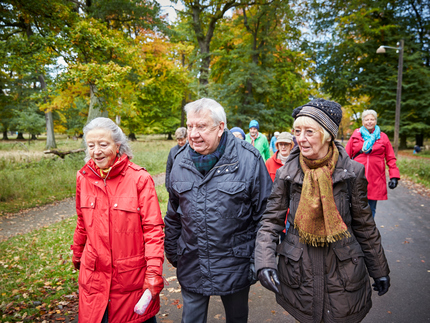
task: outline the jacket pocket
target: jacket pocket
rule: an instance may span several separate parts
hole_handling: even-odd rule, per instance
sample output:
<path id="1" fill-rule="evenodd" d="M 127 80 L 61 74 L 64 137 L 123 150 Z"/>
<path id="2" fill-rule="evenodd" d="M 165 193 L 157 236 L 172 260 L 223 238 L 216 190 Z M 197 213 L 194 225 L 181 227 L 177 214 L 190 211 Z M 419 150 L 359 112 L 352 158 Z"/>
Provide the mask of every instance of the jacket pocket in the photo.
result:
<path id="1" fill-rule="evenodd" d="M 339 247 L 333 248 L 334 253 L 336 254 L 337 260 L 338 271 L 341 279 L 341 281 L 346 291 L 354 291 L 359 289 L 365 286 L 365 282 L 368 278 L 367 270 L 364 259 L 364 255 L 359 244 L 353 244 L 343 247 Z"/>
<path id="2" fill-rule="evenodd" d="M 96 270 L 98 257 L 92 253 L 87 250 L 85 250 L 81 259 L 81 265 L 79 273 L 78 282 L 80 287 L 81 287 L 90 295 L 101 291 L 100 273 Z"/>
<path id="3" fill-rule="evenodd" d="M 280 274 L 280 279 L 283 283 L 292 288 L 299 288 L 301 284 L 302 278 L 302 259 L 303 249 L 290 245 L 285 241 L 277 246 L 277 251 L 279 255 L 278 269 Z"/>
<path id="4" fill-rule="evenodd" d="M 246 186 L 244 182 L 222 182 L 217 185 L 218 194 L 217 195 L 217 208 L 220 218 L 237 218 L 241 217 L 244 206 L 245 208 L 246 199 L 246 195 L 245 190 Z"/>
<path id="5" fill-rule="evenodd" d="M 114 220 L 114 226 L 115 232 L 122 233 L 131 233 L 142 232 L 142 227 L 140 214 L 138 208 L 138 204 L 137 197 L 114 197 L 111 201 L 112 205 Z"/>
<path id="6" fill-rule="evenodd" d="M 117 274 L 117 280 L 121 290 L 124 291 L 132 291 L 143 288 L 146 266 L 146 260 L 144 254 L 137 256 L 126 258 L 116 260 Z"/>
<path id="7" fill-rule="evenodd" d="M 95 196 L 81 195 L 80 200 L 80 206 L 83 216 L 85 225 L 92 228 L 94 215 L 94 211 L 96 204 L 96 198 Z"/>
<path id="8" fill-rule="evenodd" d="M 236 257 L 243 258 L 251 258 L 253 254 L 255 246 L 255 234 L 252 232 L 243 232 L 239 233 L 235 233 L 233 239 L 234 243 L 234 247 L 232 248 L 234 256 Z"/>
<path id="9" fill-rule="evenodd" d="M 179 199 L 179 204 L 182 208 L 181 212 L 181 216 L 188 217 L 190 216 L 190 214 L 192 207 L 193 198 L 192 194 L 193 192 L 192 187 L 193 189 L 193 183 L 191 182 L 174 182 L 171 184 L 172 188 L 177 195 Z"/>

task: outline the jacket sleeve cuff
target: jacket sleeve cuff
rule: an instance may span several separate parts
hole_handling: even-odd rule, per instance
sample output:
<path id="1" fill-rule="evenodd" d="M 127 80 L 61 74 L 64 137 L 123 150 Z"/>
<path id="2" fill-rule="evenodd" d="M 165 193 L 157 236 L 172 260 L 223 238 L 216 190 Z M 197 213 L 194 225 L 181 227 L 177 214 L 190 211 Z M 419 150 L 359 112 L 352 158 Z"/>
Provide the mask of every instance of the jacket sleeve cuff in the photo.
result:
<path id="1" fill-rule="evenodd" d="M 71 245 L 70 250 L 74 251 L 73 252 L 73 255 L 78 258 L 81 258 L 82 257 L 83 249 L 85 249 L 81 246 L 73 245 Z"/>
<path id="2" fill-rule="evenodd" d="M 151 258 L 153 259 L 148 259 L 147 262 L 147 267 L 154 267 L 161 268 L 161 272 L 162 270 L 162 265 L 163 263 L 161 259 L 157 258 Z"/>

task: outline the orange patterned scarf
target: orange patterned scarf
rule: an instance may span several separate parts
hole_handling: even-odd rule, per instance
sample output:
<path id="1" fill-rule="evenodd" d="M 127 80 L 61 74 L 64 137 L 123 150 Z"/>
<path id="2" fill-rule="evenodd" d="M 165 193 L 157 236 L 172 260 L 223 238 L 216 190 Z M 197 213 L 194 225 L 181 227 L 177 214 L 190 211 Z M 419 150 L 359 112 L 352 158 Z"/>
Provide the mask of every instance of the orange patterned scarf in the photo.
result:
<path id="1" fill-rule="evenodd" d="M 332 175 L 339 157 L 339 152 L 334 143 L 329 148 L 328 154 L 323 158 L 319 160 L 309 160 L 300 153 L 300 164 L 304 174 L 303 186 L 301 196 L 295 217 L 294 224 L 299 233 L 300 238 L 300 242 L 308 244 L 316 247 L 323 246 L 350 236 L 346 225 L 343 221 L 338 211 L 334 200 L 333 191 Z"/>

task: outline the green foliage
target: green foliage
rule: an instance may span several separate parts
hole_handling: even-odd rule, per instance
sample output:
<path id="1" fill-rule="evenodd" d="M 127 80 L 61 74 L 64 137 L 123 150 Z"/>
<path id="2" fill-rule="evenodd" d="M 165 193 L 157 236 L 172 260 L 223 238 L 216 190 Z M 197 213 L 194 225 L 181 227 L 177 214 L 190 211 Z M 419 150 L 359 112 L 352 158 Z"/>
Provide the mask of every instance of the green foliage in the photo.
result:
<path id="1" fill-rule="evenodd" d="M 430 165 L 429 158 L 416 158 L 412 159 L 404 158 L 400 158 L 397 162 L 397 166 L 399 167 L 400 173 L 405 175 L 412 179 L 413 181 L 424 184 L 425 186 L 430 187 Z"/>
<path id="2" fill-rule="evenodd" d="M 215 36 L 214 43 L 219 48 L 215 53 L 211 76 L 215 83 L 211 87 L 215 97 L 226 107 L 228 119 L 230 127 L 237 125 L 245 129 L 251 119 L 258 119 L 262 132 L 288 131 L 292 124 L 291 114 L 293 109 L 302 104 L 309 99 L 311 84 L 305 80 L 305 75 L 311 73 L 310 64 L 307 57 L 291 44 L 295 42 L 300 34 L 297 24 L 296 17 L 297 13 L 292 11 L 287 3 L 275 1 L 275 2 L 258 5 L 236 11 L 231 20 L 223 21 L 219 29 L 220 33 Z"/>
<path id="3" fill-rule="evenodd" d="M 427 102 L 430 98 L 430 52 L 429 39 L 425 35 L 430 32 L 430 10 L 427 2 L 413 2 L 402 0 L 393 2 L 388 0 L 374 1 L 359 1 L 355 0 L 326 2 L 316 0 L 312 2 L 313 18 L 312 30 L 316 36 L 307 47 L 308 52 L 314 55 L 317 65 L 317 71 L 322 80 L 322 90 L 347 108 L 352 107 L 354 100 L 363 100 L 356 112 L 360 112 L 364 109 L 375 109 L 378 113 L 378 123 L 383 131 L 392 134 L 394 129 L 399 54 L 394 49 L 386 49 L 386 54 L 377 54 L 376 49 L 382 45 L 394 47 L 403 38 L 405 42 L 400 125 L 400 136 L 406 142 L 406 136 L 430 135 L 430 113 Z"/>
<path id="4" fill-rule="evenodd" d="M 41 113 L 36 113 L 35 110 L 27 109 L 23 111 L 15 111 L 16 116 L 13 120 L 16 125 L 15 127 L 19 132 L 28 133 L 34 135 L 40 134 L 40 133 L 44 132 L 46 124 L 44 117 L 39 114 Z"/>

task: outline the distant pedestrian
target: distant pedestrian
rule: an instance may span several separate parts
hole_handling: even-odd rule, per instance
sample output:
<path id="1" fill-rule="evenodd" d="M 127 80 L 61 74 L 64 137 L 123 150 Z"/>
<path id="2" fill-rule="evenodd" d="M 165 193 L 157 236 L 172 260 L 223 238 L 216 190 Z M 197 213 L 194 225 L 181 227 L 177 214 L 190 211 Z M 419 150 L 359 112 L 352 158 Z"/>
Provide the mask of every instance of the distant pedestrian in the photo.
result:
<path id="1" fill-rule="evenodd" d="M 390 178 L 388 185 L 390 189 L 396 188 L 400 177 L 400 173 L 396 163 L 396 157 L 388 136 L 382 132 L 377 124 L 377 113 L 373 110 L 365 110 L 362 114 L 362 127 L 354 131 L 345 148 L 349 157 L 365 166 L 365 174 L 368 181 L 368 194 L 369 204 L 372 210 L 372 215 L 375 217 L 377 200 L 387 200 L 387 185 L 385 171 L 385 163 L 387 164 Z"/>
<path id="2" fill-rule="evenodd" d="M 230 129 L 230 132 L 236 137 L 242 140 L 245 140 L 245 134 L 243 130 L 239 127 L 234 127 Z"/>
<path id="3" fill-rule="evenodd" d="M 289 156 L 291 151 L 294 146 L 292 134 L 287 132 L 282 132 L 278 137 L 276 144 L 277 152 L 270 158 L 266 161 L 266 166 L 273 182 L 275 179 L 277 170 L 283 166 L 287 160 L 288 156 Z M 280 238 L 282 242 L 288 229 L 290 225 L 286 216 L 285 222 L 285 226 L 284 230 L 280 234 Z"/>
<path id="4" fill-rule="evenodd" d="M 278 137 L 276 144 L 276 148 L 277 152 L 269 158 L 266 162 L 266 166 L 271 177 L 272 181 L 274 181 L 276 174 L 277 170 L 284 165 L 291 151 L 294 146 L 293 141 L 293 137 L 290 133 L 286 132 L 282 132 Z"/>
<path id="5" fill-rule="evenodd" d="M 164 243 L 163 222 L 153 180 L 146 170 L 130 161 L 133 155 L 124 132 L 109 118 L 95 118 L 83 128 L 86 150 L 86 164 L 77 174 L 76 199 L 77 223 L 71 248 L 73 252 L 72 261 L 75 269 L 79 271 L 79 323 L 136 322 L 155 323 L 160 306 L 159 294 L 164 285 L 162 275 L 164 256 L 163 249 Z M 141 315 L 134 313 L 134 308 L 147 288 L 151 292 L 152 299 L 145 313 Z"/>
<path id="6" fill-rule="evenodd" d="M 226 118 L 223 106 L 211 99 L 204 98 L 187 104 L 184 108 L 187 114 L 188 144 L 177 154 L 171 173 L 168 210 L 165 219 L 166 226 L 165 251 L 167 259 L 177 270 L 177 277 L 180 284 L 184 303 L 181 323 L 203 323 L 207 321 L 209 299 L 211 295 L 220 295 L 226 314 L 226 322 L 245 323 L 248 318 L 248 297 L 251 284 L 256 282 L 254 267 L 254 251 L 256 232 L 269 195 L 271 190 L 272 182 L 259 152 L 249 144 L 234 137 L 226 128 Z"/>
<path id="7" fill-rule="evenodd" d="M 367 183 L 364 173 L 364 166 L 350 159 L 342 145 L 335 140 L 342 115 L 341 106 L 335 102 L 321 99 L 316 99 L 293 111 L 295 135 L 299 146 L 294 148 L 284 166 L 279 169 L 258 233 L 255 253 L 256 267 L 261 285 L 276 293 L 276 301 L 299 322 L 344 322 L 353 323 L 362 321 L 372 306 L 369 275 L 375 280 L 373 286 L 380 296 L 385 294 L 390 287 L 389 268 L 381 243 L 381 237 L 373 219 L 367 200 Z M 278 235 L 282 231 L 287 209 L 290 208 L 288 219 L 291 225 L 283 242 L 278 246 Z"/>
<path id="8" fill-rule="evenodd" d="M 276 144 L 275 146 L 278 137 L 280 133 L 277 131 L 275 131 L 274 135 L 271 139 L 270 144 L 270 148 L 274 154 L 275 153 L 277 152 Z"/>
<path id="9" fill-rule="evenodd" d="M 177 145 L 172 148 L 171 149 L 169 153 L 166 165 L 165 185 L 166 189 L 169 187 L 170 173 L 173 166 L 174 159 L 176 154 L 179 150 L 182 147 L 186 144 L 187 140 L 187 131 L 185 127 L 180 127 L 175 131 L 175 135 L 177 143 Z"/>
<path id="10" fill-rule="evenodd" d="M 421 152 L 421 147 L 417 145 L 415 145 L 414 148 L 413 154 L 417 154 L 417 153 Z"/>
<path id="11" fill-rule="evenodd" d="M 253 145 L 261 154 L 264 160 L 265 161 L 270 158 L 270 150 L 268 141 L 266 136 L 260 133 L 259 132 L 259 124 L 256 120 L 252 120 L 249 125 L 249 132 L 246 136 L 245 140 Z"/>

